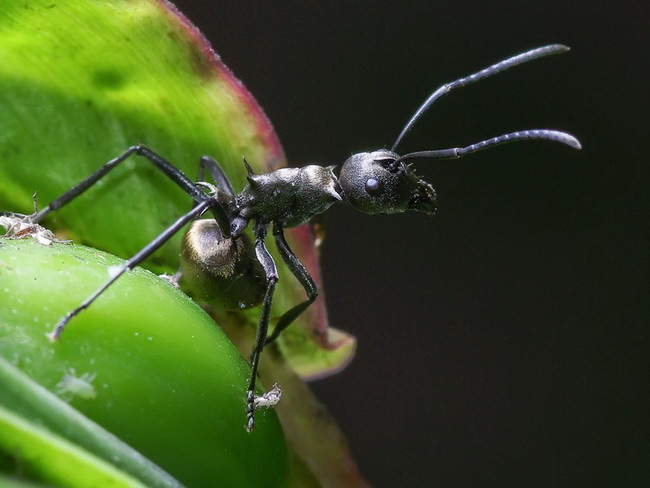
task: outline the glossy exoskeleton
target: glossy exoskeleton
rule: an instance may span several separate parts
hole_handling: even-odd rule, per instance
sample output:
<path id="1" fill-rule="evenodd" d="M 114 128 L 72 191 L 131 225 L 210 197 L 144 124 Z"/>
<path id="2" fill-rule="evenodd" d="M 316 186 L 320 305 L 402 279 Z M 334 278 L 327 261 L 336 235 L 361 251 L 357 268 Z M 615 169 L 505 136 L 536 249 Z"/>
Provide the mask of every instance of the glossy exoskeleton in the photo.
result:
<path id="1" fill-rule="evenodd" d="M 265 345 L 276 339 L 317 297 L 318 290 L 309 274 L 285 241 L 283 229 L 303 224 L 338 201 L 346 201 L 362 212 L 376 214 L 416 211 L 431 215 L 436 211 L 436 195 L 432 186 L 416 175 L 408 162 L 418 158 L 439 159 L 457 158 L 491 146 L 527 139 L 544 139 L 558 142 L 580 149 L 579 141 L 567 133 L 544 129 L 520 131 L 499 136 L 464 147 L 414 152 L 401 156 L 394 152 L 404 136 L 432 103 L 454 89 L 477 81 L 527 61 L 569 50 L 565 45 L 549 45 L 514 56 L 468 76 L 444 85 L 430 95 L 406 125 L 390 150 L 383 149 L 352 155 L 343 165 L 337 178 L 332 167 L 313 165 L 297 168 L 285 168 L 264 174 L 255 174 L 244 159 L 248 183 L 239 194 L 235 192 L 226 175 L 215 161 L 207 157 L 200 159 L 200 175 L 207 169 L 215 183 L 194 182 L 160 155 L 141 145 L 133 146 L 29 218 L 34 223 L 79 196 L 112 169 L 133 154 L 143 156 L 187 193 L 194 200 L 195 206 L 128 261 L 101 287 L 79 306 L 61 319 L 49 336 L 52 341 L 58 339 L 67 323 L 90 304 L 126 271 L 136 266 L 188 223 L 194 221 L 184 236 L 181 254 L 181 267 L 183 278 L 196 298 L 225 309 L 242 309 L 262 304 L 251 360 L 252 371 L 247 390 L 247 430 L 253 430 L 256 399 L 254 393 L 260 356 Z M 284 263 L 305 289 L 307 299 L 282 314 L 272 332 L 268 334 L 269 318 L 274 290 L 278 277 L 276 266 L 264 242 L 271 224 L 275 244 Z M 251 221 L 253 225 L 254 243 L 243 232 Z M 195 220 L 209 211 L 211 219 Z"/>

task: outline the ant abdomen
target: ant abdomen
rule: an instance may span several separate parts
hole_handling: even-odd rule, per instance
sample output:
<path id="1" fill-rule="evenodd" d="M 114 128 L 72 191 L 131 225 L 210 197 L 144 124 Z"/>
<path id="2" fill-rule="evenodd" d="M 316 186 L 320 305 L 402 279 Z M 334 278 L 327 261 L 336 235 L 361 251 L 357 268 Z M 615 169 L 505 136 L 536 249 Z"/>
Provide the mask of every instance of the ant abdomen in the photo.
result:
<path id="1" fill-rule="evenodd" d="M 198 300 L 222 310 L 239 310 L 254 307 L 262 302 L 266 288 L 265 274 L 262 267 L 256 257 L 254 247 L 247 235 L 243 234 L 235 238 L 225 238 L 215 220 L 211 219 L 195 220 L 183 237 L 180 257 L 182 277 L 192 295 Z"/>

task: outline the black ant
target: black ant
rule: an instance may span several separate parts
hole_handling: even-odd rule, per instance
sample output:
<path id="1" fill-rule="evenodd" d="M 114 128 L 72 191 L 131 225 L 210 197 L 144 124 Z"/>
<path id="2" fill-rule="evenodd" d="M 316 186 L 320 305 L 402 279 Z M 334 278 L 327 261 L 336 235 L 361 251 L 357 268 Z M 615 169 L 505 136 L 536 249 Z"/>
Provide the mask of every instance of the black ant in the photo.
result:
<path id="1" fill-rule="evenodd" d="M 62 318 L 48 337 L 53 341 L 58 339 L 69 321 L 88 306 L 125 272 L 139 264 L 188 223 L 210 211 L 212 218 L 194 222 L 184 236 L 181 254 L 181 270 L 184 278 L 197 298 L 225 309 L 239 309 L 262 305 L 251 361 L 252 370 L 247 390 L 247 431 L 253 431 L 256 405 L 255 386 L 260 356 L 265 346 L 275 340 L 317 297 L 318 290 L 310 275 L 285 241 L 284 228 L 302 225 L 338 201 L 347 201 L 360 211 L 371 214 L 383 214 L 416 211 L 431 215 L 436 211 L 436 193 L 431 185 L 417 176 L 406 162 L 419 158 L 440 159 L 457 158 L 496 145 L 528 139 L 543 139 L 559 142 L 580 150 L 579 140 L 566 133 L 547 129 L 525 130 L 498 136 L 465 147 L 415 152 L 400 156 L 394 151 L 405 135 L 425 111 L 437 100 L 452 90 L 475 82 L 525 62 L 549 55 L 568 51 L 568 47 L 557 44 L 534 49 L 509 58 L 468 76 L 444 85 L 430 95 L 408 122 L 391 148 L 353 155 L 345 161 L 337 178 L 332 167 L 313 165 L 300 168 L 284 168 L 264 174 L 255 174 L 244 158 L 248 183 L 238 195 L 218 163 L 205 155 L 199 162 L 199 181 L 207 168 L 215 183 L 193 182 L 182 172 L 155 152 L 141 145 L 132 146 L 28 219 L 34 224 L 80 195 L 132 154 L 143 156 L 186 192 L 194 200 L 194 207 L 126 262 L 96 291 L 79 306 Z M 272 223 L 276 246 L 283 261 L 304 288 L 307 298 L 281 315 L 272 333 L 268 334 L 269 318 L 274 290 L 278 277 L 276 265 L 263 242 Z M 243 232 L 251 220 L 253 224 L 254 245 Z"/>

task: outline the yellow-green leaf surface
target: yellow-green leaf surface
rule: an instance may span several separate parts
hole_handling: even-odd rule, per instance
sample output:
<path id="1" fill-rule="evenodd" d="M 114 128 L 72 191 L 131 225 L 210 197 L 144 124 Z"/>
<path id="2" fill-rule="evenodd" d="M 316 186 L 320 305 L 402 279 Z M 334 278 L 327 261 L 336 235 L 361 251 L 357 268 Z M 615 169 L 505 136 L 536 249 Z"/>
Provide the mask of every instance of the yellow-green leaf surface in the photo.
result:
<path id="1" fill-rule="evenodd" d="M 284 486 L 287 466 L 286 451 L 280 427 L 273 411 L 259 412 L 254 436 L 245 432 L 245 389 L 249 368 L 224 334 L 203 311 L 183 294 L 151 273 L 141 269 L 128 273 L 89 309 L 71 322 L 59 343 L 51 344 L 45 335 L 59 319 L 107 278 L 107 267 L 120 264 L 121 260 L 102 252 L 81 246 L 60 244 L 43 246 L 29 240 L 14 241 L 3 239 L 0 246 L 0 356 L 48 390 L 56 392 L 76 409 L 111 432 L 189 487 L 222 486 Z M 13 387 L 16 382 L 4 381 L 0 385 L 0 404 L 40 423 L 89 450 L 94 449 L 89 435 L 79 431 L 71 422 L 57 420 L 57 409 L 47 407 L 35 396 L 32 402 Z M 70 376 L 81 381 L 70 383 Z M 19 451 L 10 453 L 21 459 Z"/>
<path id="2" fill-rule="evenodd" d="M 268 121 L 251 96 L 219 60 L 199 33 L 167 3 L 151 0 L 57 1 L 33 0 L 3 0 L 0 15 L 0 177 L 3 184 L 0 207 L 31 212 L 31 196 L 35 191 L 44 205 L 133 144 L 148 144 L 194 179 L 200 156 L 210 154 L 227 167 L 235 188 L 242 188 L 245 174 L 240 159 L 245 155 L 259 169 L 272 167 L 283 162 L 283 153 Z M 56 214 L 58 225 L 67 228 L 87 242 L 122 256 L 131 256 L 190 206 L 191 199 L 144 160 L 133 159 L 104 179 L 92 191 Z M 177 264 L 179 239 L 156 254 L 156 263 L 172 268 Z"/>

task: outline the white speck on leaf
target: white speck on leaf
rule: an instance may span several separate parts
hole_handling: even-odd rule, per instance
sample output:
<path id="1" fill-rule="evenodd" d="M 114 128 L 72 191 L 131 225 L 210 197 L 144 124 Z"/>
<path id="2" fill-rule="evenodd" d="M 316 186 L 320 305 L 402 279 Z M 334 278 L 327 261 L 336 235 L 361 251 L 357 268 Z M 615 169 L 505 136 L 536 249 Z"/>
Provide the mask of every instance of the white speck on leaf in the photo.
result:
<path id="1" fill-rule="evenodd" d="M 114 278 L 118 275 L 124 270 L 124 266 L 123 266 L 113 265 L 115 266 L 110 266 L 108 269 L 108 274 L 110 278 Z"/>
<path id="2" fill-rule="evenodd" d="M 64 375 L 61 381 L 56 386 L 55 393 L 67 401 L 76 396 L 87 400 L 96 398 L 96 391 L 92 383 L 96 377 L 96 373 L 92 373 L 88 372 L 81 375 L 77 376 L 74 368 L 69 368 Z"/>
<path id="3" fill-rule="evenodd" d="M 0 216 L 0 225 L 6 229 L 5 238 L 10 239 L 22 239 L 32 237 L 38 243 L 45 246 L 49 246 L 53 243 L 68 243 L 71 241 L 64 241 L 57 238 L 52 232 L 38 224 L 32 222 L 33 215 L 22 215 L 17 214 L 13 215 L 6 215 Z"/>

